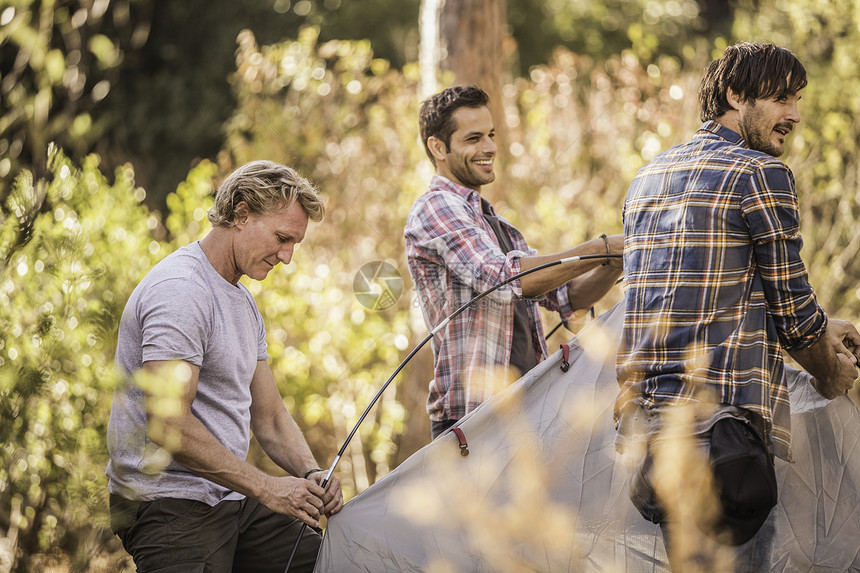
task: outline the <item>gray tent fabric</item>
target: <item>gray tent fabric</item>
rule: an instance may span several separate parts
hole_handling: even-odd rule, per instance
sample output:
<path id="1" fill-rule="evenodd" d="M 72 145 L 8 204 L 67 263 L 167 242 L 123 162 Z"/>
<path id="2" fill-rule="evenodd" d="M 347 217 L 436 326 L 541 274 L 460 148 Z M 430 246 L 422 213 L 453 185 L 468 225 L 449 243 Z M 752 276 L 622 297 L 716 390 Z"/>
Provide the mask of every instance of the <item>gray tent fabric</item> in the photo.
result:
<path id="1" fill-rule="evenodd" d="M 347 503 L 328 523 L 315 572 L 364 572 L 409 571 L 445 572 L 536 571 L 568 572 L 599 571 L 656 573 L 670 571 L 659 528 L 640 516 L 627 497 L 629 476 L 616 453 L 612 409 L 617 390 L 615 359 L 623 318 L 621 303 L 588 325 L 568 344 L 570 368 L 563 373 L 561 350 L 456 424 L 467 437 L 469 454 L 462 457 L 455 434 L 451 430 L 414 454 L 388 475 Z M 860 450 L 860 409 L 846 396 L 828 402 L 813 391 L 804 372 L 790 371 L 794 463 L 777 462 L 780 501 L 776 509 L 777 536 L 771 556 L 772 571 L 860 571 Z"/>
<path id="2" fill-rule="evenodd" d="M 844 395 L 829 402 L 814 391 L 805 372 L 790 371 L 788 379 L 792 412 L 792 448 L 794 464 L 778 460 L 776 466 L 780 499 L 777 508 L 777 542 L 772 555 L 772 572 L 813 572 L 860 571 L 860 410 L 849 397 Z"/>

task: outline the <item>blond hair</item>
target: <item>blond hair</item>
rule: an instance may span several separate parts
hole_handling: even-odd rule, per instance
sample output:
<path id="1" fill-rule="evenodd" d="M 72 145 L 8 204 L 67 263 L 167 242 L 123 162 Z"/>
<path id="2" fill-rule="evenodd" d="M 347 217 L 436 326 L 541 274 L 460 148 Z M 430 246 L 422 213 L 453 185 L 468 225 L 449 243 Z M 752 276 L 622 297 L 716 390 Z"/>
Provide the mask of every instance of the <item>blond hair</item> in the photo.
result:
<path id="1" fill-rule="evenodd" d="M 241 202 L 245 202 L 250 212 L 259 215 L 282 211 L 288 208 L 297 201 L 311 220 L 319 223 L 324 217 L 325 209 L 318 191 L 309 181 L 299 175 L 290 167 L 271 161 L 260 160 L 251 162 L 241 166 L 231 173 L 218 188 L 215 195 L 215 205 L 208 212 L 209 221 L 215 226 L 233 227 L 236 222 L 236 206 Z"/>

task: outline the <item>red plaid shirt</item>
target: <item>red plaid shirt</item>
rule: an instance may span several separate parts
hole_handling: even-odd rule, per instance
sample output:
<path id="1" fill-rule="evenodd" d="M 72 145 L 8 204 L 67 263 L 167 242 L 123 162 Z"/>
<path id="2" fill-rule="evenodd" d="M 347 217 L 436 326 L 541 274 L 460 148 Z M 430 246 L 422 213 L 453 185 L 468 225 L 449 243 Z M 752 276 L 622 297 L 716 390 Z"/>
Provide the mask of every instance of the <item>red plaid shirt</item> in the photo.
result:
<path id="1" fill-rule="evenodd" d="M 514 251 L 504 254 L 493 231 L 482 215 L 480 193 L 435 175 L 427 192 L 415 202 L 408 217 L 405 232 L 407 260 L 426 325 L 431 330 L 457 309 L 475 296 L 520 272 L 519 258 L 537 253 L 529 247 L 520 232 L 502 217 L 498 217 L 514 244 Z M 434 379 L 430 382 L 427 408 L 431 421 L 456 420 L 473 410 L 493 394 L 495 381 L 504 380 L 510 359 L 513 331 L 514 301 L 522 299 L 521 283 L 516 280 L 489 295 L 453 319 L 432 341 L 434 356 Z M 563 286 L 535 299 L 530 299 L 529 310 L 538 361 L 548 356 L 537 304 L 558 312 L 565 321 L 573 312 L 568 299 L 567 287 Z"/>

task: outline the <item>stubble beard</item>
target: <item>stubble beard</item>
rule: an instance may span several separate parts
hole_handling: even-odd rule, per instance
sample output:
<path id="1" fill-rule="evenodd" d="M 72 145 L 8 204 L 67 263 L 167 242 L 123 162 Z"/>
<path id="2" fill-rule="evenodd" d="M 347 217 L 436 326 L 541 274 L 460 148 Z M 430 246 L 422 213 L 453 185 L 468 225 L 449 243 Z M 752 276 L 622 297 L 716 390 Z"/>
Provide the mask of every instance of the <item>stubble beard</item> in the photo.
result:
<path id="1" fill-rule="evenodd" d="M 744 116 L 741 122 L 741 126 L 743 131 L 743 135 L 751 149 L 765 153 L 774 157 L 779 157 L 783 155 L 785 146 L 772 143 L 770 138 L 773 133 L 776 126 L 765 127 L 761 116 L 756 110 Z M 750 110 L 755 110 L 754 105 Z"/>
<path id="2" fill-rule="evenodd" d="M 454 175 L 467 187 L 475 189 L 492 182 L 495 180 L 495 173 L 492 171 L 486 174 L 481 172 L 477 169 L 473 169 L 467 161 L 465 161 L 461 168 L 457 170 L 459 173 L 455 171 Z"/>

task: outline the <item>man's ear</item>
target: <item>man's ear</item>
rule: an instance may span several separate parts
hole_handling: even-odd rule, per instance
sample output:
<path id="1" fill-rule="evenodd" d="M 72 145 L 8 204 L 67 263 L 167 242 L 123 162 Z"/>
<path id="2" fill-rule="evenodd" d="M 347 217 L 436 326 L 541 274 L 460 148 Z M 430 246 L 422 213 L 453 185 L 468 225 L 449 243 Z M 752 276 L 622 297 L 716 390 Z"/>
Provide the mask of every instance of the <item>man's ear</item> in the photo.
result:
<path id="1" fill-rule="evenodd" d="M 739 110 L 743 101 L 743 100 L 733 89 L 729 87 L 726 91 L 726 99 L 728 103 L 734 110 Z"/>
<path id="2" fill-rule="evenodd" d="M 237 225 L 243 224 L 247 221 L 250 211 L 245 201 L 239 201 L 234 208 L 234 223 Z"/>
<path id="3" fill-rule="evenodd" d="M 437 162 L 441 160 L 444 160 L 448 152 L 448 148 L 444 141 L 434 136 L 430 136 L 427 140 L 427 147 Z"/>

